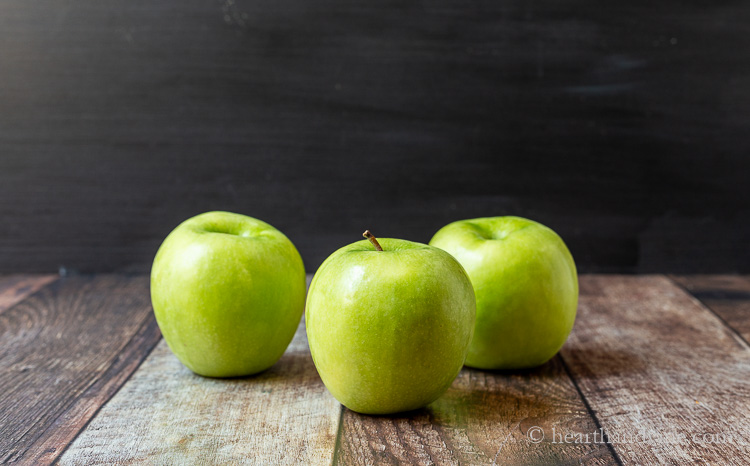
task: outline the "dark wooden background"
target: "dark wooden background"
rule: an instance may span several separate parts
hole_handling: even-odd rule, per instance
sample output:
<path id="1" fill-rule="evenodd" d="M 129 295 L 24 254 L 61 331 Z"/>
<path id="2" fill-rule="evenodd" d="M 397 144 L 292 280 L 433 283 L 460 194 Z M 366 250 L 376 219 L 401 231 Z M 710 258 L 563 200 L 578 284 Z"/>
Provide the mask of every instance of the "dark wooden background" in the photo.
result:
<path id="1" fill-rule="evenodd" d="M 425 242 L 444 224 L 460 218 L 513 214 L 534 218 L 557 230 L 569 245 L 582 271 L 665 272 L 750 272 L 750 3 L 739 1 L 499 1 L 434 0 L 429 2 L 324 0 L 61 0 L 49 1 L 3 0 L 0 4 L 0 272 L 91 271 L 145 272 L 162 238 L 183 219 L 208 209 L 232 210 L 263 219 L 283 230 L 298 246 L 311 272 L 336 248 L 359 239 L 363 230 Z"/>

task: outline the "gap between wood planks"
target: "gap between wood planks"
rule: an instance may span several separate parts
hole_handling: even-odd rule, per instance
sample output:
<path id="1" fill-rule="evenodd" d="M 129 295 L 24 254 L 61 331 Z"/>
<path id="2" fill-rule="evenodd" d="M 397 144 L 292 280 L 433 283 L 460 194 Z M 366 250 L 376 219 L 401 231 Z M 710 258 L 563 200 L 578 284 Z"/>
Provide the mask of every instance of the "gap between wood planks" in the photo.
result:
<path id="1" fill-rule="evenodd" d="M 592 408 L 571 372 L 570 369 L 565 362 L 563 358 L 558 355 L 558 356 L 566 373 L 575 387 L 595 425 L 597 429 L 602 431 L 603 443 L 606 444 L 609 451 L 614 461 L 619 465 L 623 464 L 612 445 L 597 416 L 595 411 Z"/>
<path id="2" fill-rule="evenodd" d="M 42 436 L 46 440 L 38 446 L 37 450 L 43 453 L 34 459 L 35 463 L 53 462 L 59 458 L 98 414 L 101 409 L 122 387 L 156 346 L 159 340 L 153 336 L 161 336 L 155 319 L 146 318 L 137 332 L 119 353 L 115 361 L 99 379 L 86 390 L 81 397 L 83 403 L 73 402 L 63 415 L 57 418 L 53 424 Z"/>

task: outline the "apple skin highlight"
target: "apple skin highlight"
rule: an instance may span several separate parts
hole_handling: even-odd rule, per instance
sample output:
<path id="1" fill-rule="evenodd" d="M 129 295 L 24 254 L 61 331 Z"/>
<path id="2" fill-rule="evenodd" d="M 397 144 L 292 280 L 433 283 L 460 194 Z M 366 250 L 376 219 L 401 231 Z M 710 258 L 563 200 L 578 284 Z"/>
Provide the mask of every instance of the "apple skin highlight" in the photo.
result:
<path id="1" fill-rule="evenodd" d="M 534 221 L 518 217 L 507 216 L 472 219 L 454 222 L 440 229 L 429 243 L 448 252 L 462 264 L 470 278 L 476 294 L 477 308 L 476 328 L 466 361 L 467 366 L 483 369 L 515 369 L 535 367 L 547 362 L 559 351 L 573 328 L 578 302 L 578 278 L 573 258 L 563 241 L 553 230 Z"/>
<path id="2" fill-rule="evenodd" d="M 369 241 L 360 241 L 344 247 L 333 253 L 320 267 L 314 277 L 308 294 L 305 318 L 312 357 L 323 382 L 336 399 L 351 410 L 366 414 L 387 414 L 418 409 L 434 401 L 446 391 L 462 368 L 473 333 L 475 316 L 475 296 L 468 277 L 459 263 L 444 251 L 427 245 L 396 239 L 378 239 L 383 251 L 378 251 Z"/>

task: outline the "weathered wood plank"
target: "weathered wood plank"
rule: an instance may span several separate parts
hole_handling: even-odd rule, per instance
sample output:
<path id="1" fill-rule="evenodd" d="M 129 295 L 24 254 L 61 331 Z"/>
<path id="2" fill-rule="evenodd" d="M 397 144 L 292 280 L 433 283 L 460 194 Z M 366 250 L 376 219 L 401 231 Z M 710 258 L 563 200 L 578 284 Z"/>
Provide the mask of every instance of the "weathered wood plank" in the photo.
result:
<path id="1" fill-rule="evenodd" d="M 375 417 L 361 415 L 348 410 L 344 411 L 336 459 L 337 464 L 439 464 L 560 464 L 571 463 L 592 464 L 617 464 L 606 444 L 554 444 L 544 441 L 536 443 L 540 431 L 593 432 L 598 428 L 558 357 L 534 370 L 511 373 L 483 371 L 465 368 L 445 395 L 425 409 L 404 415 Z"/>
<path id="2" fill-rule="evenodd" d="M 689 276 L 670 276 L 670 278 L 683 287 L 697 299 L 718 315 L 744 338 L 746 342 L 750 342 L 750 277 L 737 275 L 691 275 Z"/>
<path id="3" fill-rule="evenodd" d="M 0 439 L 0 462 L 20 462 L 28 464 L 40 464 L 52 461 L 86 424 L 101 405 L 112 396 L 153 347 L 160 337 L 150 306 L 147 277 L 100 276 L 66 278 L 50 285 L 26 300 L 0 314 L 0 406 L 0 424 L 2 428 Z"/>
<path id="4" fill-rule="evenodd" d="M 234 464 L 241 463 L 264 464 L 330 464 L 333 455 L 341 407 L 326 390 L 319 378 L 309 353 L 304 327 L 300 325 L 293 341 L 280 361 L 269 370 L 254 377 L 231 379 L 210 379 L 195 375 L 181 364 L 162 341 L 133 376 L 102 410 L 59 460 L 61 464 L 105 464 L 139 462 L 162 464 Z"/>
<path id="5" fill-rule="evenodd" d="M 581 297 L 575 330 L 560 354 L 607 435 L 618 457 L 626 464 L 749 464 L 750 456 L 747 446 L 750 441 L 750 351 L 747 344 L 698 302 L 663 276 L 582 276 L 581 281 Z"/>
<path id="6" fill-rule="evenodd" d="M 37 275 L 19 274 L 15 275 L 0 276 L 0 313 L 27 297 L 58 278 L 58 275 Z"/>

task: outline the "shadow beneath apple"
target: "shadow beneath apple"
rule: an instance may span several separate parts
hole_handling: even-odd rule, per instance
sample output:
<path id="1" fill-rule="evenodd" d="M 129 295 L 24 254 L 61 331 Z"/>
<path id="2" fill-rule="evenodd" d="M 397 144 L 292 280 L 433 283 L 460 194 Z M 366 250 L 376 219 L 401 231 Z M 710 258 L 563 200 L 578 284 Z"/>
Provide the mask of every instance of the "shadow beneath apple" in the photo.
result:
<path id="1" fill-rule="evenodd" d="M 468 370 L 503 376 L 512 376 L 516 375 L 521 376 L 542 376 L 548 372 L 551 365 L 554 365 L 555 356 L 553 359 L 536 367 L 512 369 L 488 369 L 476 368 L 468 366 L 464 366 L 464 370 Z"/>
<path id="2" fill-rule="evenodd" d="M 322 388 L 323 384 L 309 354 L 297 352 L 283 354 L 281 359 L 268 369 L 255 374 L 243 376 L 219 378 L 206 377 L 193 373 L 189 373 L 198 381 L 203 380 L 218 384 L 228 384 L 245 385 L 249 388 L 254 387 L 266 392 L 277 390 L 292 391 L 317 389 Z"/>
<path id="3" fill-rule="evenodd" d="M 558 373 L 557 366 L 561 366 L 564 372 L 569 372 L 577 379 L 581 377 L 592 378 L 597 378 L 613 376 L 626 376 L 644 372 L 649 366 L 648 360 L 642 355 L 632 350 L 619 350 L 611 348 L 598 348 L 591 345 L 584 347 L 570 347 L 566 346 L 550 360 L 542 365 L 530 368 L 493 370 L 473 368 L 466 366 L 462 369 L 499 376 L 544 377 L 556 377 Z"/>
<path id="4" fill-rule="evenodd" d="M 359 413 L 348 408 L 344 407 L 343 408 L 349 415 L 358 416 L 375 420 L 386 420 L 397 421 L 412 420 L 420 417 L 429 416 L 431 411 L 426 407 L 413 410 L 389 414 L 369 414 Z"/>

